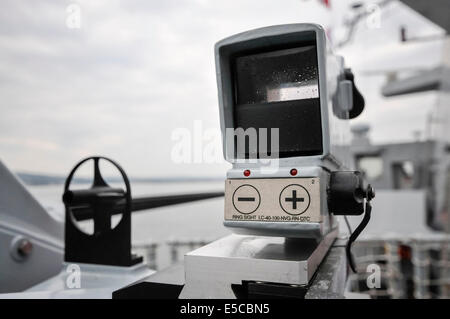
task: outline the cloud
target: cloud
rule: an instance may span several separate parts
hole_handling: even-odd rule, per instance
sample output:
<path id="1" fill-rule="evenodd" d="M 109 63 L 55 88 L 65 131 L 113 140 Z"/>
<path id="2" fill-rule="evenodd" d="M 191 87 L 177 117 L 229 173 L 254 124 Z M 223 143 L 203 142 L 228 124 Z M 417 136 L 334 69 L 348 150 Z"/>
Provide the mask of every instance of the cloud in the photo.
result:
<path id="1" fill-rule="evenodd" d="M 103 154 L 118 160 L 131 175 L 161 176 L 168 175 L 222 175 L 228 166 L 224 164 L 211 164 L 177 165 L 170 160 L 172 144 L 171 134 L 174 129 L 182 127 L 192 129 L 195 120 L 201 120 L 205 129 L 219 128 L 219 119 L 213 51 L 214 43 L 232 34 L 254 28 L 276 24 L 300 22 L 315 22 L 327 24 L 332 13 L 315 1 L 284 0 L 208 1 L 171 0 L 167 1 L 79 1 L 82 15 L 82 29 L 70 29 L 66 27 L 67 7 L 72 1 L 21 1 L 3 0 L 0 15 L 0 157 L 13 169 L 64 174 L 82 157 L 93 154 Z M 376 113 L 366 118 L 379 120 Z"/>

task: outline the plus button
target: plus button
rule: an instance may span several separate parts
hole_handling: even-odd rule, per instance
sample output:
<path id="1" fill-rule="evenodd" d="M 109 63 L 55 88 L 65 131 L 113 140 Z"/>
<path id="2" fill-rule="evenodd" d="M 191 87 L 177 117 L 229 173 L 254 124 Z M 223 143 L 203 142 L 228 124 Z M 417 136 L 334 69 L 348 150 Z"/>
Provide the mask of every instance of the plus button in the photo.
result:
<path id="1" fill-rule="evenodd" d="M 297 209 L 297 202 L 304 202 L 304 198 L 303 197 L 297 198 L 297 192 L 296 190 L 292 190 L 292 197 L 289 197 L 285 198 L 285 201 L 288 202 L 292 202 L 292 209 Z"/>

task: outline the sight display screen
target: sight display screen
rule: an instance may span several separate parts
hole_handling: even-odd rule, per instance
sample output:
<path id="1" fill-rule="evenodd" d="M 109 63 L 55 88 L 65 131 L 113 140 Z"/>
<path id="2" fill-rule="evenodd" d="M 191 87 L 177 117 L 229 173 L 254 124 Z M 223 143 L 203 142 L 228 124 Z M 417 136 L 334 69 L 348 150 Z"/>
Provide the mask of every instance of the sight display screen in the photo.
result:
<path id="1" fill-rule="evenodd" d="M 275 51 L 244 56 L 236 58 L 235 62 L 236 86 L 236 101 L 238 105 L 308 99 L 319 97 L 316 45 L 312 45 L 302 47 Z"/>
<path id="2" fill-rule="evenodd" d="M 322 133 L 317 50 L 315 43 L 309 42 L 301 46 L 287 49 L 252 53 L 235 57 L 233 62 L 234 86 L 234 126 L 245 129 L 252 128 L 258 129 L 263 128 L 279 128 L 279 149 L 271 151 L 272 155 L 279 158 L 288 157 L 320 155 L 323 151 L 322 142 Z M 237 158 L 264 157 L 264 150 L 260 150 L 259 145 L 257 150 L 246 149 L 244 153 Z M 268 144 L 267 149 L 271 149 Z"/>

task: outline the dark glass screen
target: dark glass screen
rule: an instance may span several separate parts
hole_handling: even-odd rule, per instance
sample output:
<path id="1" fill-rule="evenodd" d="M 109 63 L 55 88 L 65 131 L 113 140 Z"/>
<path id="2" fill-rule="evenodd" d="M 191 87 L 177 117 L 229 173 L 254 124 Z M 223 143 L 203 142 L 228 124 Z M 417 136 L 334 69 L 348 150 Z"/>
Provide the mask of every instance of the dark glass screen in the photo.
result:
<path id="1" fill-rule="evenodd" d="M 234 59 L 234 78 L 235 102 L 234 119 L 235 127 L 248 128 L 279 128 L 279 149 L 277 153 L 278 157 L 288 157 L 314 155 L 322 155 L 322 135 L 319 90 L 317 53 L 315 44 L 299 47 L 239 56 Z M 247 149 L 245 156 L 250 156 Z M 258 149 L 256 156 L 260 158 Z"/>

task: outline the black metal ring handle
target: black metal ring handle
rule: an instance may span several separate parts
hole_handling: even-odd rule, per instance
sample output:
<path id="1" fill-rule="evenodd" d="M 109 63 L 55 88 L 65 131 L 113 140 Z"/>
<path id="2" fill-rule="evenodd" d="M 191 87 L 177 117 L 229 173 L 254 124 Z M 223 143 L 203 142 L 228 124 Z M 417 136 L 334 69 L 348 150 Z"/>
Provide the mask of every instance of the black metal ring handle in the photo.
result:
<path id="1" fill-rule="evenodd" d="M 63 200 L 66 207 L 76 206 L 81 203 L 88 204 L 92 204 L 93 198 L 97 201 L 102 202 L 100 201 L 108 202 L 106 201 L 116 202 L 120 199 L 126 201 L 121 205 L 124 210 L 123 214 L 131 214 L 132 208 L 131 189 L 129 180 L 125 172 L 119 164 L 109 158 L 101 156 L 92 156 L 82 160 L 72 169 L 65 182 Z M 94 161 L 94 176 L 93 183 L 90 189 L 84 190 L 77 190 L 73 191 L 69 190 L 74 175 L 81 165 L 91 160 Z M 103 178 L 100 171 L 99 162 L 101 160 L 105 160 L 109 162 L 118 169 L 123 179 L 126 188 L 125 192 L 122 188 L 113 188 L 108 185 Z"/>

